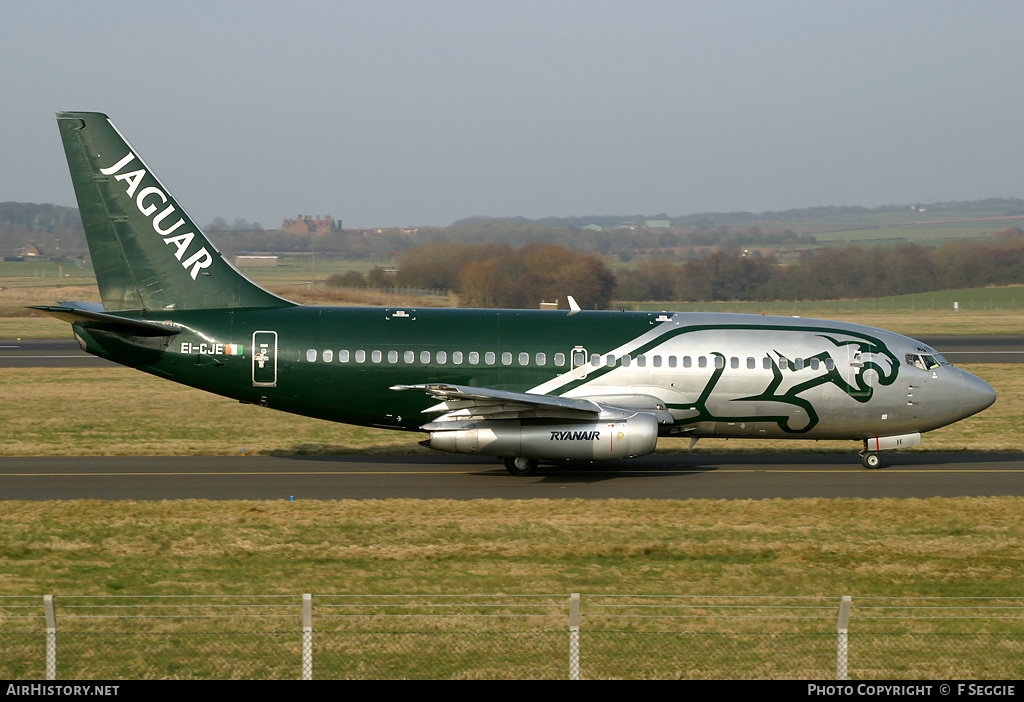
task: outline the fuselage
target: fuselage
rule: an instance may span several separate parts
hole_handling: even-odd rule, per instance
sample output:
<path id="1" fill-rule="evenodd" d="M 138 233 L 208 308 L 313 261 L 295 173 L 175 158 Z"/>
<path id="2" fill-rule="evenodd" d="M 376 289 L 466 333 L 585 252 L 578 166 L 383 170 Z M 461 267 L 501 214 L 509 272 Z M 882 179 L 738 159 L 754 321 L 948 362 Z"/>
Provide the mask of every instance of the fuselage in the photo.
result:
<path id="1" fill-rule="evenodd" d="M 956 421 L 990 406 L 996 395 L 987 383 L 945 362 L 933 348 L 907 337 L 861 325 L 809 319 L 730 314 L 302 307 L 149 312 L 144 318 L 176 328 L 174 336 L 128 336 L 76 323 L 76 334 L 89 352 L 147 372 L 239 400 L 331 421 L 416 431 L 437 416 L 436 401 L 419 393 L 394 392 L 392 386 L 440 383 L 576 398 L 615 398 L 613 404 L 629 404 L 629 398 L 656 398 L 676 421 L 660 428 L 663 434 L 764 438 L 853 439 L 921 433 Z"/>

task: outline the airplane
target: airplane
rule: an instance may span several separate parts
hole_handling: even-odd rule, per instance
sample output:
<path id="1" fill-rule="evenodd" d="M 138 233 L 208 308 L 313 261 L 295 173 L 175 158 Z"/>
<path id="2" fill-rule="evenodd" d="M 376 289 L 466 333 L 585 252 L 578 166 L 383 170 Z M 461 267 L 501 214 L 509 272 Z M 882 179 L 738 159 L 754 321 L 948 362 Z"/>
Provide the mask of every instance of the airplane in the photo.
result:
<path id="1" fill-rule="evenodd" d="M 189 216 L 105 114 L 61 111 L 57 119 L 103 303 L 68 302 L 32 308 L 70 323 L 84 351 L 154 375 L 247 403 L 336 422 L 424 433 L 430 449 L 498 457 L 512 475 L 533 475 L 540 462 L 593 462 L 652 454 L 660 437 L 709 437 L 859 441 L 864 468 L 882 467 L 881 451 L 920 445 L 921 434 L 980 412 L 994 403 L 997 394 L 987 382 L 950 364 L 936 350 L 914 339 L 867 326 L 823 320 L 738 314 L 563 310 L 379 308 L 303 306 L 261 288 L 229 263 Z"/>

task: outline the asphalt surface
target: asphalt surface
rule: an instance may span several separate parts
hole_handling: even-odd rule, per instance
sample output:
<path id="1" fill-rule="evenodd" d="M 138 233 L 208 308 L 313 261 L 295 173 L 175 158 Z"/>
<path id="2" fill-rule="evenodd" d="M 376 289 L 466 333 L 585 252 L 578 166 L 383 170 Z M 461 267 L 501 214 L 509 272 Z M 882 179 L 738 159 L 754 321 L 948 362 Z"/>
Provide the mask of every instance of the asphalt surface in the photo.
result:
<path id="1" fill-rule="evenodd" d="M 118 365 L 83 352 L 74 339 L 0 339 L 0 367 L 32 368 L 55 367 L 87 368 L 92 367 L 109 367 Z M 920 337 L 919 340 L 938 350 L 952 363 L 1024 363 L 1024 335 L 981 335 L 959 336 L 940 336 Z"/>
<path id="2" fill-rule="evenodd" d="M 223 499 L 284 500 L 384 499 L 399 498 L 430 499 L 757 499 L 818 497 L 905 498 L 1024 495 L 1024 453 L 986 454 L 909 452 L 885 454 L 888 467 L 878 470 L 862 469 L 852 441 L 850 454 L 712 454 L 656 455 L 627 461 L 570 467 L 543 464 L 532 477 L 513 477 L 495 459 L 467 456 L 357 456 L 277 457 L 253 456 L 187 457 L 0 457 L 0 500 L 132 499 L 137 500 Z"/>
<path id="3" fill-rule="evenodd" d="M 116 367 L 118 364 L 88 354 L 82 350 L 75 339 L 0 339 L 0 367 L 27 368 L 64 368 Z"/>

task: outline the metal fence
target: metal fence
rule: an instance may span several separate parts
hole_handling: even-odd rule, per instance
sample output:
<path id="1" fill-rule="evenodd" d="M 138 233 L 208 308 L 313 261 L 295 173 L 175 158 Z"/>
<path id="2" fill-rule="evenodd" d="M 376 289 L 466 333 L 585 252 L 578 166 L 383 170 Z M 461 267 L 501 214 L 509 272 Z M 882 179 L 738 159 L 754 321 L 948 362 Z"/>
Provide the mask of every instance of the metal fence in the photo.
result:
<path id="1" fill-rule="evenodd" d="M 1024 677 L 1024 598 L 754 597 L 595 595 L 380 595 L 306 595 L 298 596 L 80 596 L 0 597 L 0 678 L 11 679 L 567 679 L 1018 679 Z"/>

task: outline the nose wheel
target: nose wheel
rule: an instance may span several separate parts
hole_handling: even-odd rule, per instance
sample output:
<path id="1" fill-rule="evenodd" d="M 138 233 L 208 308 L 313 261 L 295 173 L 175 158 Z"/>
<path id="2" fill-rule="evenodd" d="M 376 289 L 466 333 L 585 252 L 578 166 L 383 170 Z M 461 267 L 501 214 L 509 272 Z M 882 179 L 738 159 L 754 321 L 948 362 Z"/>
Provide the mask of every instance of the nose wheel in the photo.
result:
<path id="1" fill-rule="evenodd" d="M 871 451 L 865 451 L 860 453 L 863 467 L 869 469 L 878 469 L 883 467 L 883 461 L 879 452 Z"/>

